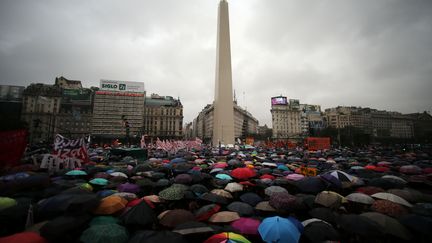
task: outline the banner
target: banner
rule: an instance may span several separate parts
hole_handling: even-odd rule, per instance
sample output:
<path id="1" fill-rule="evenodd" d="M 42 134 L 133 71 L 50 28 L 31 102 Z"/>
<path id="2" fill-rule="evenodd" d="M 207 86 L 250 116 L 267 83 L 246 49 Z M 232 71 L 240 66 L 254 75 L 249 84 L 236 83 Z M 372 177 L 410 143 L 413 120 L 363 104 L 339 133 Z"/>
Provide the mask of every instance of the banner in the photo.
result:
<path id="1" fill-rule="evenodd" d="M 53 153 L 57 156 L 62 159 L 71 158 L 75 158 L 80 159 L 84 162 L 88 162 L 89 161 L 87 152 L 88 144 L 87 140 L 83 137 L 84 138 L 74 139 L 69 139 L 64 137 L 59 134 L 57 134 L 55 138 L 54 145 L 54 149 Z"/>
<path id="2" fill-rule="evenodd" d="M 0 131 L 0 167 L 10 166 L 14 166 L 18 164 L 25 150 L 27 143 L 27 137 L 28 133 L 27 130 L 21 129 L 20 130 L 6 131 Z"/>
<path id="3" fill-rule="evenodd" d="M 310 137 L 306 138 L 305 144 L 309 151 L 310 150 L 314 151 L 319 150 L 330 149 L 330 138 L 328 137 Z"/>

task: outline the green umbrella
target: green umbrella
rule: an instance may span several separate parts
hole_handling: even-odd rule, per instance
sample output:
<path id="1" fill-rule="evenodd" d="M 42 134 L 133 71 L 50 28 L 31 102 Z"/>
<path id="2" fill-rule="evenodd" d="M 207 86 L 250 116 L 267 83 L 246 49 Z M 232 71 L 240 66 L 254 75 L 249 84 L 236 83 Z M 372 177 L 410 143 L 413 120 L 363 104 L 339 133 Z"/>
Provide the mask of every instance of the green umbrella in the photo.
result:
<path id="1" fill-rule="evenodd" d="M 13 206 L 17 205 L 17 203 L 15 199 L 7 197 L 0 197 L 0 211 L 4 209 L 6 209 Z"/>
<path id="2" fill-rule="evenodd" d="M 88 174 L 84 171 L 78 170 L 72 170 L 66 173 L 66 175 L 72 176 L 77 176 L 86 175 Z"/>
<path id="3" fill-rule="evenodd" d="M 175 186 L 171 186 L 159 192 L 159 197 L 165 200 L 180 200 L 182 199 L 184 195 L 184 191 L 183 188 Z"/>
<path id="4" fill-rule="evenodd" d="M 91 180 L 88 182 L 95 185 L 105 186 L 108 185 L 108 180 L 107 180 L 103 178 L 95 178 Z"/>
<path id="5" fill-rule="evenodd" d="M 120 222 L 119 219 L 111 216 L 96 216 L 98 217 L 94 217 L 89 224 L 90 226 L 103 225 L 112 224 L 116 224 Z"/>
<path id="6" fill-rule="evenodd" d="M 129 238 L 126 228 L 117 224 L 106 224 L 102 225 L 94 225 L 89 228 L 82 233 L 80 240 L 85 243 L 126 243 Z"/>

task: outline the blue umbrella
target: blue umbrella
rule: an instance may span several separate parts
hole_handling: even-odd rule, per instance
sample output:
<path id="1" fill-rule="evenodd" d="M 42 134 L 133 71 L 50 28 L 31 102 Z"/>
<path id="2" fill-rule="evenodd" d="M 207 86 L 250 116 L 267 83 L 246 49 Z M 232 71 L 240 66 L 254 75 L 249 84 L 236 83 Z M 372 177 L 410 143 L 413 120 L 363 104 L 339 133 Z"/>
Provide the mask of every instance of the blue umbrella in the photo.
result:
<path id="1" fill-rule="evenodd" d="M 225 180 L 232 180 L 232 177 L 226 174 L 220 173 L 221 174 L 217 174 L 215 177 L 218 179 Z"/>
<path id="2" fill-rule="evenodd" d="M 259 226 L 258 231 L 262 239 L 266 242 L 291 243 L 297 243 L 300 237 L 300 233 L 298 229 L 295 224 L 291 220 L 277 216 L 274 217 L 270 217 L 263 220 Z"/>

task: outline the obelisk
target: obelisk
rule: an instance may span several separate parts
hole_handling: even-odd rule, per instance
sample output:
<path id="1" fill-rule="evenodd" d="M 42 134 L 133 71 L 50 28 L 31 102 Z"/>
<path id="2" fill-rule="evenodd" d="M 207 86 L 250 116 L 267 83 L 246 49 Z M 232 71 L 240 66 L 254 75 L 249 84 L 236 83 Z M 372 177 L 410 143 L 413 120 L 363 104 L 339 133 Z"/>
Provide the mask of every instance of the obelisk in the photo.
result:
<path id="1" fill-rule="evenodd" d="M 225 144 L 234 144 L 234 117 L 233 100 L 232 77 L 231 63 L 230 42 L 229 20 L 228 5 L 227 0 L 221 0 L 219 4 L 218 11 L 217 40 L 216 69 L 215 86 L 213 132 L 212 141 L 214 146 L 218 146 L 220 143 Z"/>

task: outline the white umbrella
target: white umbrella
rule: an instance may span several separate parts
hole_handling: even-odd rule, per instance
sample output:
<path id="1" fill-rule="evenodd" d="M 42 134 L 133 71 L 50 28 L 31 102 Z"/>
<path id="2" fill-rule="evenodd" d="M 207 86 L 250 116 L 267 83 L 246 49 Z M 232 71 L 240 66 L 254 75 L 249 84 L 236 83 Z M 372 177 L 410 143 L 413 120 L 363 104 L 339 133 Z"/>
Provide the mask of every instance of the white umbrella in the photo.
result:
<path id="1" fill-rule="evenodd" d="M 366 204 L 373 204 L 373 203 L 375 200 L 373 198 L 366 194 L 360 193 L 351 193 L 345 197 L 348 201 L 361 203 Z"/>
<path id="2" fill-rule="evenodd" d="M 379 192 L 381 193 L 376 193 L 372 195 L 371 196 L 375 198 L 386 200 L 399 204 L 409 207 L 413 207 L 412 206 L 409 202 L 402 198 L 398 196 L 391 193 Z"/>

